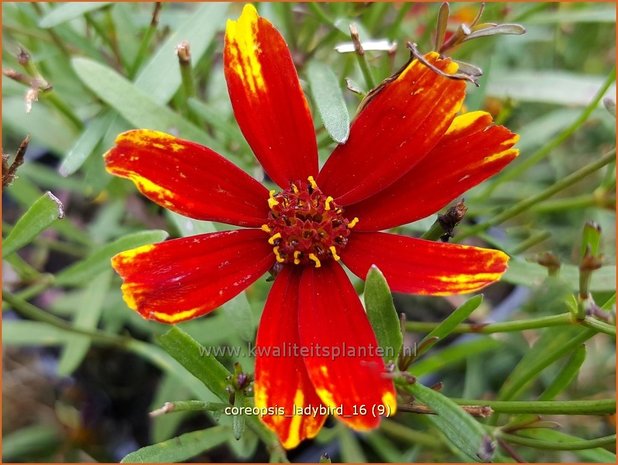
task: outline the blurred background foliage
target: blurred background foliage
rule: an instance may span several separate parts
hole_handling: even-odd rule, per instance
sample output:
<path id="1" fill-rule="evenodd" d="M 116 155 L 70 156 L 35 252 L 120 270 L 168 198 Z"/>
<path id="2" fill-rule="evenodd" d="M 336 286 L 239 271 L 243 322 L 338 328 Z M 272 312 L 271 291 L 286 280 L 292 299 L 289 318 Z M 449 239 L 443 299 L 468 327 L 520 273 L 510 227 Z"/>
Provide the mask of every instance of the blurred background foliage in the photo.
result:
<path id="1" fill-rule="evenodd" d="M 154 341 L 169 327 L 143 320 L 122 302 L 119 278 L 110 271 L 109 258 L 117 252 L 146 243 L 229 227 L 187 219 L 167 212 L 142 198 L 131 183 L 106 174 L 101 156 L 120 132 L 137 126 L 169 131 L 212 147 L 259 179 L 264 178 L 233 118 L 223 75 L 221 53 L 226 19 L 238 17 L 242 4 L 102 3 L 2 3 L 3 43 L 3 153 L 12 157 L 28 134 L 31 140 L 14 182 L 3 191 L 3 456 L 5 461 L 116 461 L 139 448 L 198 430 L 197 447 L 173 459 L 204 461 L 266 461 L 273 453 L 251 428 L 243 429 L 240 441 L 233 437 L 240 420 L 211 413 L 186 411 L 149 418 L 148 412 L 170 401 L 218 399 Z M 454 240 L 500 248 L 514 256 L 504 281 L 489 288 L 467 323 L 502 321 L 505 326 L 490 334 L 459 335 L 471 329 L 460 325 L 411 365 L 410 371 L 428 386 L 440 382 L 445 396 L 478 400 L 569 401 L 615 399 L 615 313 L 615 164 L 611 161 L 615 140 L 615 5 L 611 3 L 493 3 L 486 4 L 482 22 L 519 23 L 527 29 L 526 35 L 489 37 L 465 43 L 448 54 L 483 69 L 479 88 L 470 87 L 466 105 L 468 110 L 484 109 L 521 136 L 521 157 L 502 173 L 465 195 L 468 213 Z M 349 24 L 354 22 L 367 49 L 365 59 L 376 83 L 389 76 L 409 59 L 406 41 L 416 42 L 422 52 L 431 50 L 439 3 L 261 3 L 257 9 L 283 32 L 312 105 L 322 162 L 335 145 L 315 105 L 333 84 L 323 73 L 309 73 L 311 67 L 331 69 L 352 118 L 369 85 L 353 52 L 336 52 L 335 46 L 350 43 Z M 290 461 L 317 461 L 324 452 L 337 461 L 463 461 L 455 439 L 427 415 L 401 412 L 370 434 L 358 435 L 331 420 L 317 438 L 288 453 Z M 530 429 L 514 428 L 513 422 L 527 420 L 516 413 L 495 414 L 482 422 L 486 430 L 503 433 L 494 460 L 616 462 L 610 444 L 577 442 L 611 436 L 615 431 L 614 415 L 547 415 Z M 178 326 L 204 346 L 244 346 L 253 338 L 270 284 L 264 278 L 210 316 Z M 394 295 L 396 309 L 407 316 L 406 346 L 417 342 L 469 297 L 435 298 Z M 586 304 L 596 330 L 574 324 L 545 325 L 519 330 L 514 323 L 581 311 Z M 452 2 L 448 31 L 472 22 L 480 5 Z M 182 40 L 190 44 L 192 70 L 182 75 L 175 51 Z M 597 266 L 588 287 L 581 255 L 586 242 Z M 419 236 L 431 226 L 435 216 L 400 228 L 400 232 Z M 219 359 L 230 370 L 235 361 L 251 374 L 253 359 Z M 583 285 L 602 309 L 577 299 Z M 385 39 L 389 45 L 374 52 L 370 41 Z M 597 228 L 583 228 L 591 220 L 602 230 L 598 246 Z M 562 271 L 547 276 L 559 261 Z"/>

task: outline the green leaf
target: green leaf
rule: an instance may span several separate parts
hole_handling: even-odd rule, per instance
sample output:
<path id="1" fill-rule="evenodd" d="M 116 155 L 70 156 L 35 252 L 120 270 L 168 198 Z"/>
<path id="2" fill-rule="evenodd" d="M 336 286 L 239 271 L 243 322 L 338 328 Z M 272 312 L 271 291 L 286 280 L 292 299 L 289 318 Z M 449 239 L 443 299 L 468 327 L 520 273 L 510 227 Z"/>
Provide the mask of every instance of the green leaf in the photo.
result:
<path id="1" fill-rule="evenodd" d="M 390 290 L 382 272 L 375 265 L 370 268 L 365 281 L 364 299 L 368 317 L 377 339 L 378 344 L 383 351 L 383 358 L 387 363 L 396 361 L 403 344 L 403 337 L 397 312 L 395 308 Z"/>
<path id="2" fill-rule="evenodd" d="M 107 295 L 112 274 L 110 270 L 106 270 L 91 281 L 91 282 L 85 289 L 80 303 L 76 308 L 76 312 L 73 324 L 75 328 L 86 330 L 96 330 Z M 83 335 L 73 334 L 67 337 L 68 340 L 61 354 L 58 365 L 58 374 L 61 376 L 67 376 L 77 369 L 86 355 L 90 347 L 91 341 L 89 337 Z"/>
<path id="3" fill-rule="evenodd" d="M 75 71 L 84 84 L 106 103 L 112 107 L 132 125 L 139 128 L 147 128 L 176 133 L 181 137 L 192 140 L 212 146 L 214 142 L 204 131 L 186 120 L 167 107 L 158 103 L 148 94 L 112 69 L 95 61 L 84 58 L 73 58 L 72 64 Z"/>
<path id="4" fill-rule="evenodd" d="M 34 425 L 20 429 L 9 434 L 4 435 L 2 442 L 2 451 L 3 461 L 23 459 L 31 459 L 39 453 L 49 454 L 51 450 L 56 449 L 61 443 L 61 437 L 59 431 L 54 427 L 46 425 Z"/>
<path id="5" fill-rule="evenodd" d="M 470 316 L 472 312 L 478 308 L 483 303 L 483 295 L 478 295 L 471 298 L 455 310 L 433 330 L 423 338 L 423 339 L 418 345 L 425 352 L 436 343 L 445 338 L 461 323 Z"/>
<path id="6" fill-rule="evenodd" d="M 66 153 L 72 146 L 74 139 L 78 135 L 74 127 L 65 119 L 61 117 L 51 108 L 41 101 L 34 103 L 31 113 L 26 113 L 25 108 L 24 98 L 20 96 L 3 98 L 2 107 L 4 115 L 11 115 L 11 118 L 3 118 L 2 124 L 8 128 L 16 135 L 31 134 L 32 145 L 38 144 L 59 155 Z"/>
<path id="7" fill-rule="evenodd" d="M 245 432 L 246 428 L 245 415 L 234 415 L 232 420 L 233 424 L 233 434 L 235 439 L 239 441 Z M 245 396 L 240 392 L 236 392 L 235 395 L 234 405 L 237 407 L 242 407 L 246 404 L 245 400 Z"/>
<path id="8" fill-rule="evenodd" d="M 78 2 L 74 3 L 59 4 L 59 6 L 55 7 L 39 21 L 39 27 L 44 29 L 51 28 L 70 20 L 80 17 L 86 13 L 91 12 L 106 6 L 112 2 Z"/>
<path id="9" fill-rule="evenodd" d="M 350 429 L 342 424 L 337 424 L 339 441 L 341 449 L 341 458 L 343 463 L 367 463 L 367 459 L 357 438 Z"/>
<path id="10" fill-rule="evenodd" d="M 491 441 L 480 424 L 470 415 L 451 400 L 440 393 L 419 383 L 405 385 L 407 390 L 419 401 L 433 410 L 437 415 L 427 415 L 427 420 L 432 423 L 442 432 L 449 442 L 471 460 L 478 462 L 490 462 L 493 455 L 493 447 L 488 447 Z"/>
<path id="11" fill-rule="evenodd" d="M 532 383 L 544 369 L 576 349 L 584 342 L 596 334 L 595 330 L 578 327 L 556 327 L 546 329 L 542 335 L 520 361 L 510 374 L 500 389 L 498 400 L 510 400 L 522 393 L 524 389 Z"/>
<path id="12" fill-rule="evenodd" d="M 580 369 L 586 359 L 586 346 L 582 344 L 574 352 L 561 370 L 551 383 L 540 396 L 538 400 L 552 400 L 563 391 L 576 379 Z"/>
<path id="13" fill-rule="evenodd" d="M 229 324 L 233 326 L 237 334 L 245 341 L 252 341 L 255 335 L 256 324 L 255 319 L 245 292 L 241 292 L 241 293 L 226 303 L 222 307 L 222 312 L 228 321 Z"/>
<path id="14" fill-rule="evenodd" d="M 184 237 L 201 234 L 216 232 L 216 228 L 212 222 L 192 219 L 166 209 L 166 214 L 172 221 L 179 231 L 180 235 Z"/>
<path id="15" fill-rule="evenodd" d="M 107 130 L 113 119 L 113 114 L 110 112 L 105 112 L 90 122 L 65 157 L 62 162 L 58 170 L 61 175 L 66 177 L 76 172 L 83 164 L 90 155 L 95 149 Z"/>
<path id="16" fill-rule="evenodd" d="M 509 98 L 523 102 L 540 102 L 564 105 L 572 105 L 585 106 L 592 100 L 603 84 L 605 78 L 601 76 L 594 76 L 577 74 L 561 71 L 554 71 L 510 70 L 506 72 L 495 71 L 487 84 L 487 95 L 500 98 Z M 605 95 L 615 95 L 615 85 Z"/>
<path id="17" fill-rule="evenodd" d="M 230 434 L 230 429 L 223 426 L 216 426 L 202 430 L 190 432 L 160 443 L 142 448 L 125 456 L 120 463 L 155 463 L 178 462 L 185 461 L 203 452 L 218 446 L 227 440 Z"/>
<path id="18" fill-rule="evenodd" d="M 68 338 L 68 333 L 60 329 L 41 322 L 8 320 L 2 322 L 2 341 L 4 345 L 21 346 L 34 346 L 41 347 L 62 345 Z"/>
<path id="19" fill-rule="evenodd" d="M 499 349 L 502 345 L 500 342 L 489 337 L 483 337 L 469 341 L 460 344 L 448 347 L 434 354 L 427 356 L 421 360 L 413 363 L 409 371 L 413 376 L 422 376 L 429 373 L 433 373 L 442 369 L 447 366 L 462 362 L 468 358 L 489 351 Z"/>
<path id="20" fill-rule="evenodd" d="M 231 374 L 208 350 L 179 328 L 174 326 L 167 332 L 157 338 L 158 343 L 162 346 L 164 350 L 174 358 L 194 376 L 198 379 L 213 393 L 223 401 L 227 401 L 229 397 L 226 388 L 228 385 L 228 378 Z"/>
<path id="21" fill-rule="evenodd" d="M 110 259 L 115 255 L 123 251 L 149 244 L 163 241 L 167 238 L 168 233 L 162 230 L 152 230 L 148 231 L 142 231 L 124 236 L 96 250 L 85 259 L 65 269 L 56 276 L 55 284 L 63 286 L 68 285 L 80 285 L 92 279 L 96 276 L 110 267 Z"/>
<path id="22" fill-rule="evenodd" d="M 349 137 L 350 125 L 350 120 L 348 112 L 338 80 L 330 66 L 316 60 L 309 62 L 308 71 L 308 78 L 312 94 L 325 127 L 328 132 L 337 143 L 345 143 Z"/>
<path id="23" fill-rule="evenodd" d="M 501 280 L 513 284 L 518 284 L 528 286 L 541 286 L 547 276 L 547 268 L 535 263 L 525 261 L 514 257 L 509 262 L 509 268 L 503 276 Z M 590 286 L 590 291 L 595 292 L 611 292 L 615 291 L 616 285 L 616 265 L 608 265 L 600 268 L 593 273 Z M 579 272 L 578 267 L 571 265 L 563 265 L 560 270 L 560 277 L 570 284 L 572 291 L 577 291 L 579 288 Z"/>
<path id="24" fill-rule="evenodd" d="M 64 215 L 62 203 L 50 192 L 47 192 L 35 202 L 31 206 L 17 222 L 2 244 L 2 257 L 4 258 L 28 244 L 42 232 L 50 226 L 57 220 L 63 218 Z"/>
<path id="25" fill-rule="evenodd" d="M 149 61 L 140 72 L 135 82 L 135 86 L 145 93 L 154 101 L 160 104 L 166 104 L 177 91 L 181 83 L 181 76 L 177 57 L 174 50 L 181 41 L 186 40 L 190 45 L 191 49 L 192 63 L 194 67 L 198 64 L 218 30 L 223 28 L 225 15 L 228 8 L 228 3 L 211 2 L 202 4 L 192 12 L 187 21 L 180 25 L 161 45 Z"/>

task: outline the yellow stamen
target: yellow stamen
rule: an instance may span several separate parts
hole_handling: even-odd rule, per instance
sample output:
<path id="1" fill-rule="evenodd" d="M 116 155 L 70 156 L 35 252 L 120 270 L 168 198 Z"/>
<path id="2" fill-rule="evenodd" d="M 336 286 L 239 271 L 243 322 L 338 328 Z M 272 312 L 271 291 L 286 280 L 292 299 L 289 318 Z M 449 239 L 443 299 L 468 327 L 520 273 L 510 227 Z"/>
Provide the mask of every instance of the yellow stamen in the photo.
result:
<path id="1" fill-rule="evenodd" d="M 359 222 L 359 218 L 358 217 L 354 217 L 354 219 L 349 222 L 347 226 L 350 229 L 354 228 L 357 224 Z"/>
<path id="2" fill-rule="evenodd" d="M 273 247 L 273 251 L 276 257 L 276 261 L 280 263 L 282 263 L 285 261 L 283 257 L 280 255 L 278 246 L 274 246 L 276 247 Z"/>
<path id="3" fill-rule="evenodd" d="M 268 233 L 272 232 L 270 228 L 267 224 L 263 224 L 261 227 L 261 230 L 267 233 Z"/>
<path id="4" fill-rule="evenodd" d="M 329 249 L 333 258 L 335 261 L 339 261 L 340 260 L 340 256 L 338 256 L 335 246 L 330 246 Z"/>
<path id="5" fill-rule="evenodd" d="M 313 189 L 317 189 L 318 187 L 316 182 L 313 176 L 309 176 L 307 179 Z"/>
<path id="6" fill-rule="evenodd" d="M 321 266 L 321 262 L 317 256 L 314 254 L 312 253 L 308 255 L 308 257 L 309 259 L 315 262 L 315 268 L 320 268 Z"/>
<path id="7" fill-rule="evenodd" d="M 293 183 L 292 182 L 291 187 L 292 189 L 295 194 L 298 194 L 299 192 L 299 190 L 297 186 Z"/>
<path id="8" fill-rule="evenodd" d="M 268 204 L 270 209 L 279 204 L 279 203 L 275 198 L 274 196 L 276 192 L 275 190 L 271 190 L 269 191 L 269 195 Z"/>
<path id="9" fill-rule="evenodd" d="M 327 211 L 331 210 L 331 204 L 334 200 L 333 197 L 329 196 L 328 196 L 325 201 L 325 210 Z"/>
<path id="10" fill-rule="evenodd" d="M 301 264 L 300 263 L 300 259 L 299 258 L 301 254 L 301 252 L 299 251 L 295 251 L 293 255 L 294 256 L 294 260 L 293 263 L 297 265 Z"/>
<path id="11" fill-rule="evenodd" d="M 268 243 L 271 245 L 274 245 L 276 240 L 281 238 L 281 232 L 280 234 L 279 232 L 275 234 L 268 239 Z"/>

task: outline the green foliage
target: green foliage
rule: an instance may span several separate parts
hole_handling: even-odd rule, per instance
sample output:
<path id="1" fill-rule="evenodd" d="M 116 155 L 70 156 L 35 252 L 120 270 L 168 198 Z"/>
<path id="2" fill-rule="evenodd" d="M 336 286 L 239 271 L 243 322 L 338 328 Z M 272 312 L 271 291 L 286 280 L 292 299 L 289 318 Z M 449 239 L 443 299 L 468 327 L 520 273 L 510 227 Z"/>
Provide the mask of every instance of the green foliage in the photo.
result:
<path id="1" fill-rule="evenodd" d="M 251 377 L 255 360 L 246 350 L 217 354 L 212 348 L 244 349 L 253 342 L 270 285 L 264 277 L 209 316 L 171 328 L 144 319 L 127 308 L 109 261 L 118 252 L 163 240 L 230 229 L 226 226 L 163 211 L 139 195 L 131 183 L 106 174 L 102 158 L 119 133 L 137 127 L 166 131 L 209 146 L 257 178 L 264 177 L 233 116 L 222 70 L 223 33 L 227 19 L 237 19 L 241 5 L 216 2 L 147 4 L 115 2 L 48 3 L 9 2 L 3 4 L 3 152 L 12 154 L 27 134 L 32 136 L 25 163 L 17 170 L 17 179 L 3 191 L 3 343 L 5 351 L 3 457 L 4 461 L 115 461 L 105 429 L 121 434 L 136 412 L 124 412 L 119 431 L 98 403 L 130 398 L 142 417 L 171 401 L 175 410 L 152 417 L 151 437 L 142 424 L 138 449 L 125 456 L 123 462 L 216 461 L 294 461 L 307 456 L 283 451 L 275 436 L 253 415 L 225 415 L 225 406 L 254 406 L 252 390 L 234 388 L 235 365 Z M 316 462 L 325 449 L 334 451 L 333 461 L 442 462 L 462 461 L 615 462 L 613 427 L 607 416 L 615 410 L 615 115 L 606 109 L 615 106 L 615 5 L 608 3 L 487 3 L 481 24 L 508 24 L 490 30 L 519 31 L 512 23 L 522 24 L 528 32 L 520 36 L 496 35 L 466 42 L 446 54 L 484 70 L 479 89 L 469 87 L 466 109 L 490 111 L 494 119 L 520 135 L 520 156 L 501 173 L 464 194 L 468 212 L 451 241 L 499 248 L 512 256 L 502 283 L 470 297 L 393 297 L 381 272 L 372 267 L 365 283 L 363 299 L 380 347 L 395 354 L 415 348 L 405 375 L 395 370 L 401 410 L 374 431 L 358 435 L 341 423 L 325 428 L 308 448 Z M 258 11 L 284 33 L 313 112 L 321 160 L 347 139 L 362 98 L 372 87 L 393 75 L 410 58 L 405 43 L 416 42 L 423 53 L 432 49 L 436 22 L 451 32 L 475 16 L 477 5 L 452 2 L 450 21 L 434 3 L 257 3 Z M 181 40 L 190 43 L 191 65 L 184 75 L 193 81 L 193 92 L 187 93 L 175 51 Z M 335 46 L 350 42 L 350 24 L 355 23 L 365 55 L 336 51 Z M 399 228 L 396 232 L 420 237 L 435 222 L 434 216 Z M 128 356 L 138 375 L 127 373 L 113 385 L 106 370 L 120 370 Z M 53 89 L 40 89 L 29 113 L 26 98 L 44 81 Z M 30 380 L 53 359 L 42 387 Z M 488 419 L 469 415 L 479 405 L 494 409 Z M 440 392 L 424 386 L 438 381 L 444 383 Z M 408 318 L 402 335 L 398 314 Z M 548 267 L 548 251 L 560 266 Z M 22 76 L 11 80 L 10 69 Z"/>

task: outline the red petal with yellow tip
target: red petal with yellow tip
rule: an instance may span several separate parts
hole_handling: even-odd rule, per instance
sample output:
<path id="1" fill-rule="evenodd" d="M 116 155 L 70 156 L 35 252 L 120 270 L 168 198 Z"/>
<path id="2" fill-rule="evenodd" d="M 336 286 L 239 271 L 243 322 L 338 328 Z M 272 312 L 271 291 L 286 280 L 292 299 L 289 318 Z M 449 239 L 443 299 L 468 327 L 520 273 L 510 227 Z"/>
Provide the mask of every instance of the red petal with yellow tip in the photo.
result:
<path id="1" fill-rule="evenodd" d="M 203 146 L 162 132 L 140 129 L 122 133 L 117 137 L 115 146 L 105 154 L 106 169 L 112 174 L 132 180 L 140 191 L 151 200 L 166 208 L 186 216 L 202 220 L 211 220 L 235 225 L 259 227 L 263 224 L 268 212 L 268 191 L 257 181 L 215 152 Z"/>
<path id="2" fill-rule="evenodd" d="M 484 112 L 473 112 L 456 117 L 445 135 L 434 149 L 418 164 L 404 176 L 392 185 L 381 192 L 359 203 L 346 208 L 346 214 L 350 217 L 359 217 L 360 221 L 356 227 L 355 231 L 378 231 L 414 221 L 436 212 L 463 193 L 501 170 L 518 155 L 518 150 L 513 148 L 519 137 L 502 126 L 492 125 L 492 116 Z"/>
<path id="3" fill-rule="evenodd" d="M 283 38 L 270 22 L 258 15 L 254 7 L 248 3 L 237 21 L 228 21 L 225 39 L 224 58 L 225 74 L 231 101 L 238 124 L 249 144 L 270 178 L 283 188 L 288 188 L 291 181 L 306 180 L 309 175 L 316 176 L 318 168 L 317 147 L 311 114 L 300 84 L 290 53 Z"/>
<path id="4" fill-rule="evenodd" d="M 415 59 L 394 79 L 383 86 L 361 111 L 352 124 L 348 141 L 336 148 L 321 171 L 317 181 L 321 189 L 333 196 L 340 205 L 349 205 L 365 199 L 386 188 L 407 173 L 416 164 L 420 162 L 439 141 L 462 105 L 466 85 L 463 81 L 451 79 L 439 75 Z M 435 66 L 448 73 L 457 72 L 457 65 L 449 59 L 440 59 L 437 53 L 431 53 L 425 57 Z"/>
<path id="5" fill-rule="evenodd" d="M 311 380 L 321 400 L 332 409 L 339 419 L 356 430 L 367 430 L 379 426 L 380 416 L 395 414 L 396 398 L 393 382 L 386 370 L 375 336 L 358 297 L 343 269 L 338 264 L 332 263 L 320 268 L 306 267 L 301 278 L 299 323 L 301 344 L 308 350 L 304 360 Z"/>
<path id="6" fill-rule="evenodd" d="M 277 434 L 283 446 L 288 449 L 296 447 L 303 439 L 315 437 L 326 419 L 326 414 L 315 413 L 324 408 L 308 376 L 303 360 L 298 352 L 300 345 L 298 330 L 298 317 L 300 269 L 286 266 L 277 277 L 269 294 L 261 319 L 256 340 L 255 397 L 255 404 L 264 414 L 260 419 Z"/>
<path id="7" fill-rule="evenodd" d="M 417 294 L 440 295 L 460 294 L 476 291 L 498 280 L 507 268 L 508 256 L 500 251 L 469 246 L 431 241 L 385 233 L 365 233 L 359 232 L 350 236 L 350 241 L 340 255 L 346 266 L 360 278 L 365 279 L 370 267 L 375 264 L 383 273 L 392 291 Z"/>
<path id="8" fill-rule="evenodd" d="M 197 317 L 209 312 L 238 294 L 266 272 L 273 265 L 274 259 L 271 247 L 266 243 L 264 231 L 250 229 L 212 233 L 177 239 L 141 247 L 123 252 L 112 258 L 112 266 L 123 279 L 122 291 L 125 303 L 144 317 L 166 323 L 175 323 Z"/>

